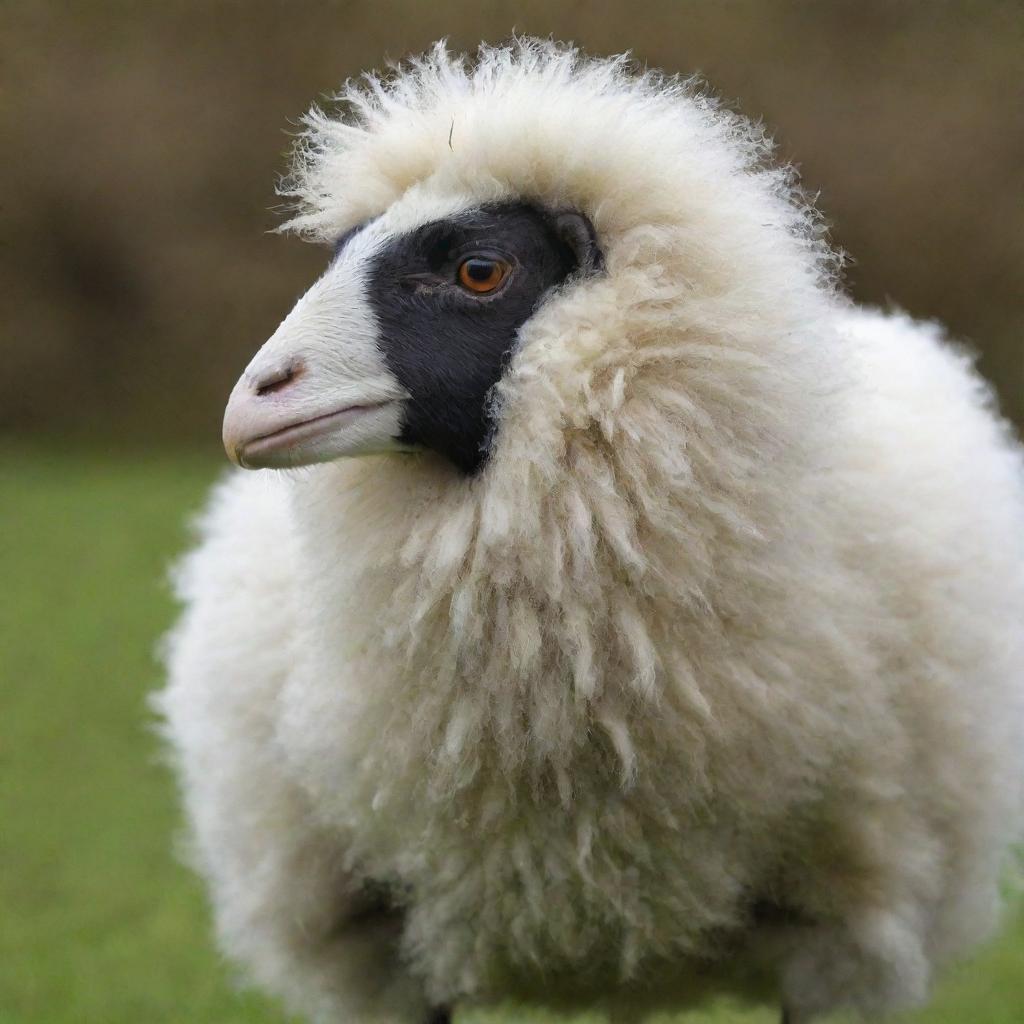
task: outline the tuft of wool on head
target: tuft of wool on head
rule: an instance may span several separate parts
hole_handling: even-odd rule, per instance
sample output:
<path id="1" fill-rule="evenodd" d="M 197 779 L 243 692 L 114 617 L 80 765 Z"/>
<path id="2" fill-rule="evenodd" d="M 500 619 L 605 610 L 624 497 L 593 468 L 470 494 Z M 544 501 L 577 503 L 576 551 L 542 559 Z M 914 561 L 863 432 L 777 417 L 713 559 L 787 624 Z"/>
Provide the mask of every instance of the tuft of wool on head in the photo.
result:
<path id="1" fill-rule="evenodd" d="M 700 87 L 699 81 L 637 71 L 627 54 L 603 59 L 585 58 L 575 47 L 534 39 L 520 39 L 505 47 L 482 46 L 475 60 L 449 53 L 442 41 L 427 55 L 393 67 L 389 78 L 367 73 L 336 96 L 341 116 L 334 117 L 315 107 L 304 118 L 305 128 L 294 151 L 292 173 L 282 184 L 281 193 L 294 201 L 294 215 L 284 227 L 315 241 L 332 241 L 352 227 L 383 212 L 411 190 L 456 193 L 483 202 L 514 196 L 553 206 L 574 205 L 592 218 L 600 235 L 615 237 L 635 226 L 663 226 L 683 231 L 682 239 L 700 247 L 702 239 L 686 211 L 715 208 L 755 248 L 749 263 L 761 263 L 758 240 L 773 251 L 785 235 L 802 255 L 803 271 L 818 283 L 832 274 L 836 258 L 825 244 L 817 211 L 802 197 L 790 168 L 771 165 L 772 142 L 760 126 L 732 112 Z M 721 234 L 719 256 L 727 257 L 728 234 Z"/>

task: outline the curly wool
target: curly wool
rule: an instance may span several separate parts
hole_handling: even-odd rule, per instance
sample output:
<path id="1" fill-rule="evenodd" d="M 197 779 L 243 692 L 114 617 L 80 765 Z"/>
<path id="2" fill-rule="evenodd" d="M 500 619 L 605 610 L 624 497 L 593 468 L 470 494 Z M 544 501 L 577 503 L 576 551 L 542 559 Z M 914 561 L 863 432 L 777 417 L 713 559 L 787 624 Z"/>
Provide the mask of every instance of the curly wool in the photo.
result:
<path id="1" fill-rule="evenodd" d="M 489 462 L 471 479 L 431 455 L 370 457 L 272 476 L 233 475 L 218 489 L 178 583 L 187 611 L 168 643 L 170 683 L 159 700 L 180 766 L 198 866 L 210 883 L 222 945 L 260 980 L 321 1020 L 416 1021 L 429 1004 L 520 998 L 602 1004 L 635 1013 L 696 998 L 711 975 L 745 989 L 768 967 L 791 1005 L 808 1014 L 848 1005 L 870 1015 L 924 999 L 934 968 L 988 934 L 996 918 L 999 873 L 1024 808 L 1024 491 L 1020 453 L 992 411 L 988 391 L 936 327 L 852 308 L 833 289 L 835 262 L 788 171 L 771 167 L 762 131 L 679 80 L 634 74 L 625 59 L 587 60 L 573 49 L 527 39 L 462 60 L 439 48 L 382 79 L 347 86 L 341 120 L 313 110 L 287 190 L 298 202 L 291 229 L 324 242 L 385 211 L 414 225 L 429 210 L 514 197 L 587 214 L 602 245 L 606 273 L 566 283 L 528 321 L 494 398 L 498 427 Z M 403 910 L 357 929 L 368 881 Z M 759 922 L 762 905 L 783 908 L 785 921 Z"/>

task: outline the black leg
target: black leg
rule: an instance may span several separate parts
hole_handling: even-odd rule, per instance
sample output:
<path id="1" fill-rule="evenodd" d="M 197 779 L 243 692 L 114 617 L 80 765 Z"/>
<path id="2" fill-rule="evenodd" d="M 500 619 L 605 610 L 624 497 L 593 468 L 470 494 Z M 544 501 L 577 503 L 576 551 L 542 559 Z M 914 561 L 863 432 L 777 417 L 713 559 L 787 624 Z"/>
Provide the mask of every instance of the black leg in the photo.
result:
<path id="1" fill-rule="evenodd" d="M 427 1019 L 427 1024 L 451 1024 L 451 1012 L 449 1008 L 441 1006 L 431 1010 Z"/>
<path id="2" fill-rule="evenodd" d="M 791 1016 L 787 1007 L 783 1006 L 781 1020 L 781 1024 L 792 1024 L 792 1020 Z"/>

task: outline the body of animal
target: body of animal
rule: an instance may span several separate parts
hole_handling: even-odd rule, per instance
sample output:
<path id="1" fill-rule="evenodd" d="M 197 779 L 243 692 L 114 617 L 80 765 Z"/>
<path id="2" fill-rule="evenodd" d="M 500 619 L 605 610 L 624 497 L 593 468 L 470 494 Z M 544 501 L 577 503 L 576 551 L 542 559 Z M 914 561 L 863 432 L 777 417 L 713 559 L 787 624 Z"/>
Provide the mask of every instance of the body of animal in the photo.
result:
<path id="1" fill-rule="evenodd" d="M 836 290 L 836 263 L 789 171 L 771 166 L 763 133 L 691 86 L 546 42 L 519 41 L 464 62 L 441 50 L 345 92 L 343 115 L 310 114 L 288 190 L 298 200 L 292 228 L 334 247 L 330 265 L 244 372 L 229 401 L 223 436 L 239 471 L 219 485 L 177 579 L 186 611 L 167 644 L 170 682 L 159 698 L 189 814 L 194 862 L 210 885 L 222 947 L 260 982 L 318 1021 L 422 1024 L 463 1006 L 515 999 L 627 1017 L 687 1005 L 723 989 L 781 999 L 792 1023 L 847 1006 L 869 1017 L 924 1000 L 936 969 L 989 933 L 997 917 L 1000 872 L 1021 824 L 1024 742 L 1024 484 L 1021 455 L 967 359 L 932 325 L 856 308 Z"/>

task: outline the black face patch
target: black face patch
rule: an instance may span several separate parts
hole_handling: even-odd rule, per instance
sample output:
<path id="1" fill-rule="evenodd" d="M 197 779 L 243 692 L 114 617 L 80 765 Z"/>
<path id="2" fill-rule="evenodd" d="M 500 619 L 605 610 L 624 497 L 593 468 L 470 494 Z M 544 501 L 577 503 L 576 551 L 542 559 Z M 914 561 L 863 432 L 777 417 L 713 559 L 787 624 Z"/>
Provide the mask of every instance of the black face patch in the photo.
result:
<path id="1" fill-rule="evenodd" d="M 379 322 L 379 344 L 390 370 L 412 397 L 407 401 L 400 442 L 436 450 L 469 474 L 484 462 L 494 428 L 488 399 L 516 345 L 518 332 L 549 290 L 575 270 L 592 270 L 601 262 L 589 223 L 577 213 L 551 215 L 524 204 L 506 204 L 484 207 L 447 220 L 430 223 L 392 241 L 374 258 L 369 269 L 369 300 Z M 500 285 L 482 294 L 472 289 L 483 280 L 489 263 L 504 267 Z"/>

